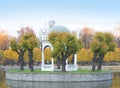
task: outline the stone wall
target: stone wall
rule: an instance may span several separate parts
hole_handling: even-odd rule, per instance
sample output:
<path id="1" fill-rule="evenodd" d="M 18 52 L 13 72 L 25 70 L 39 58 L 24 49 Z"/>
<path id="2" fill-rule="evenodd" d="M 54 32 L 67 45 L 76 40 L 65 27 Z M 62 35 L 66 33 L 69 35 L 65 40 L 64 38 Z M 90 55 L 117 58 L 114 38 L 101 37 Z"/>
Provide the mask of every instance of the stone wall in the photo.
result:
<path id="1" fill-rule="evenodd" d="M 105 80 L 103 81 L 107 80 L 111 80 L 112 78 L 112 74 L 111 72 L 97 73 L 82 74 L 78 74 L 66 73 L 50 74 L 44 73 L 46 74 L 42 74 L 28 73 L 30 74 L 24 73 L 10 73 L 6 72 L 6 79 L 10 80 L 14 80 L 27 81 L 37 81 L 48 82 L 52 81 L 55 82 L 53 81 L 58 82 L 69 82 L 73 81 L 71 82 L 86 81 L 101 81 Z"/>
<path id="2" fill-rule="evenodd" d="M 14 81 L 8 80 L 6 81 L 8 86 L 12 88 L 111 88 L 112 84 L 112 80 L 106 81 L 92 82 L 32 82 L 18 81 Z"/>

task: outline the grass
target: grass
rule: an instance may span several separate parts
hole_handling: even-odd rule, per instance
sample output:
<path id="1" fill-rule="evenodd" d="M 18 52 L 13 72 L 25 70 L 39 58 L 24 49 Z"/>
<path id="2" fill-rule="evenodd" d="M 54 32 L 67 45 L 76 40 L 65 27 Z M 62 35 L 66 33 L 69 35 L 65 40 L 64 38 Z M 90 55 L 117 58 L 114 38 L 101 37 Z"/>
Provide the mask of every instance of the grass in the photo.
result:
<path id="1" fill-rule="evenodd" d="M 22 71 L 18 70 L 10 70 L 7 72 L 14 73 L 27 73 L 25 74 L 29 73 L 42 74 L 57 74 L 62 73 L 64 72 L 61 71 L 42 71 L 39 69 L 35 69 L 34 72 L 32 72 L 28 69 L 26 69 Z M 77 71 L 69 71 L 65 72 L 64 73 L 77 74 L 84 74 L 97 73 L 102 73 L 107 72 L 109 71 L 94 71 L 96 72 L 89 70 L 79 70 Z"/>
<path id="2" fill-rule="evenodd" d="M 83 74 L 95 73 L 100 73 L 109 72 L 107 71 L 102 71 L 104 70 L 100 71 L 94 71 L 96 72 L 89 70 L 79 70 L 77 71 L 69 71 L 68 73 L 81 74 L 85 73 Z"/>
<path id="3" fill-rule="evenodd" d="M 27 73 L 25 74 L 30 73 L 40 74 L 45 73 L 58 73 L 58 71 L 52 71 L 54 72 L 48 71 L 42 71 L 39 69 L 35 69 L 34 72 L 32 72 L 28 69 L 26 69 L 22 71 L 20 70 L 10 70 L 7 72 L 14 73 Z"/>

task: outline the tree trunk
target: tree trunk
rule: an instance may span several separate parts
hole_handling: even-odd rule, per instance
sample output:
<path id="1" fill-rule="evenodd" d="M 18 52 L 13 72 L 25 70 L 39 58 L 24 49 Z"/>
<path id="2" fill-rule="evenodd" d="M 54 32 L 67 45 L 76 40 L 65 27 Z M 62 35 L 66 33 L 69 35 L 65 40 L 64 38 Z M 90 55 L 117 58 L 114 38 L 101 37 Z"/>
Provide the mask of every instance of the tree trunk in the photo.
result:
<path id="1" fill-rule="evenodd" d="M 21 56 L 19 60 L 21 61 L 19 61 L 20 65 L 20 70 L 24 70 L 24 62 L 22 57 Z"/>
<path id="2" fill-rule="evenodd" d="M 59 57 L 57 59 L 57 69 L 60 69 L 61 61 Z"/>
<path id="3" fill-rule="evenodd" d="M 32 60 L 33 56 L 33 50 L 31 49 L 28 50 L 29 63 L 29 68 L 31 72 L 34 71 L 33 64 L 33 58 Z"/>
<path id="4" fill-rule="evenodd" d="M 98 58 L 98 65 L 97 70 L 101 70 L 103 60 L 104 56 L 105 55 L 100 55 Z"/>
<path id="5" fill-rule="evenodd" d="M 74 63 L 74 58 L 75 60 L 74 55 L 75 54 L 73 54 L 71 62 L 72 62 L 73 65 Z"/>
<path id="6" fill-rule="evenodd" d="M 21 49 L 19 54 L 19 58 L 20 70 L 24 70 L 24 56 L 23 58 L 24 54 L 24 50 Z"/>
<path id="7" fill-rule="evenodd" d="M 96 69 L 96 58 L 93 58 L 92 63 L 92 71 L 95 71 Z"/>
<path id="8" fill-rule="evenodd" d="M 66 72 L 65 66 L 67 65 L 62 65 L 62 72 Z"/>
<path id="9" fill-rule="evenodd" d="M 62 59 L 62 71 L 65 72 L 66 72 L 66 67 L 65 69 L 66 65 L 66 58 L 64 56 Z"/>
<path id="10" fill-rule="evenodd" d="M 92 60 L 92 71 L 95 71 L 96 70 L 97 58 L 97 54 L 98 53 L 94 52 L 94 56 Z"/>

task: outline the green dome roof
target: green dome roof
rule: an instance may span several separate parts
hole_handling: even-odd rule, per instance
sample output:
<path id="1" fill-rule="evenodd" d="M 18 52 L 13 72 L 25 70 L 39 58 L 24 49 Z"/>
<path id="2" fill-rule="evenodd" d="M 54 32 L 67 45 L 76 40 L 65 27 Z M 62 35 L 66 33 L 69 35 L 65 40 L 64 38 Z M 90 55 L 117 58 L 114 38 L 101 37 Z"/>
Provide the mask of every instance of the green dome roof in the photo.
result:
<path id="1" fill-rule="evenodd" d="M 67 28 L 63 26 L 53 26 L 50 30 L 50 32 L 69 32 L 71 31 Z"/>

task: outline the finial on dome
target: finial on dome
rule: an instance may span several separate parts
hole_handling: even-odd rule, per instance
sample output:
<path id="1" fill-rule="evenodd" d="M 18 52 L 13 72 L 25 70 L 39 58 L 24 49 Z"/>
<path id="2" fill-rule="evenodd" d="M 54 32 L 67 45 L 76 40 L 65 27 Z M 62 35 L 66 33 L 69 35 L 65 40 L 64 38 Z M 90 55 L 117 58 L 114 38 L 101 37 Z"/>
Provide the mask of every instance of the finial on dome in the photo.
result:
<path id="1" fill-rule="evenodd" d="M 55 21 L 54 20 L 50 20 L 49 22 L 49 26 L 50 30 L 55 24 Z"/>

